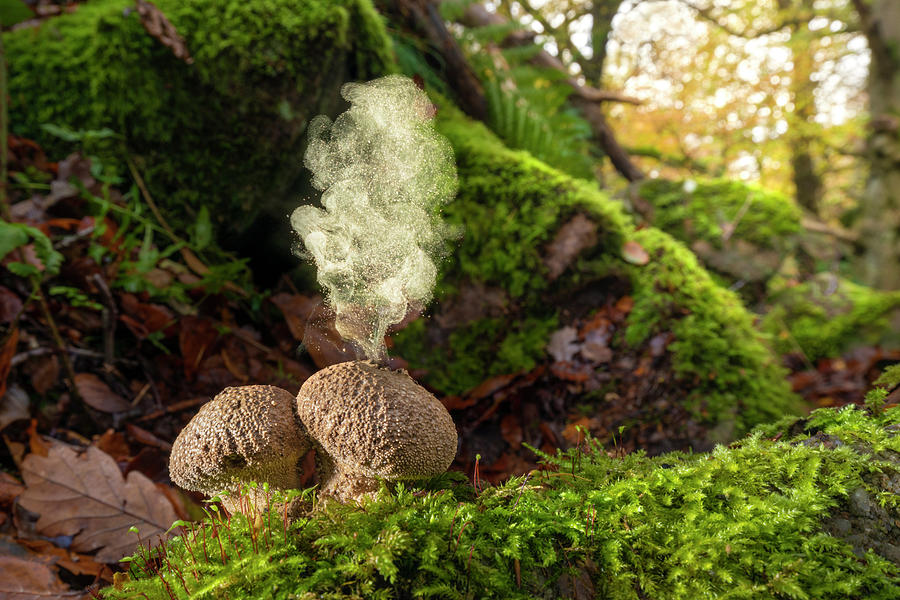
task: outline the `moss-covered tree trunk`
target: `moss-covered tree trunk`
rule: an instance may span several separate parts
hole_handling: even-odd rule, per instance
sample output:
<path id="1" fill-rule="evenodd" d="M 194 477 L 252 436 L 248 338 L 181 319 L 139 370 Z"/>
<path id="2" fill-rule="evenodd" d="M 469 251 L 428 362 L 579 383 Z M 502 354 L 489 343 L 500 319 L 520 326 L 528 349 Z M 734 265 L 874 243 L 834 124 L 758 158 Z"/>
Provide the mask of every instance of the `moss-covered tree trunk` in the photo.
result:
<path id="1" fill-rule="evenodd" d="M 865 284 L 884 289 L 900 289 L 900 182 L 900 4 L 894 0 L 853 0 L 869 45 L 871 56 L 868 85 L 870 116 L 870 128 L 866 151 L 871 170 L 862 203 L 861 239 L 864 246 L 862 261 L 862 274 Z"/>
<path id="2" fill-rule="evenodd" d="M 265 245 L 279 239 L 285 259 L 291 233 L 285 217 L 308 191 L 303 160 L 306 124 L 318 113 L 336 114 L 343 108 L 339 88 L 348 80 L 368 79 L 390 72 L 394 56 L 382 21 L 368 0 L 273 0 L 269 1 L 157 0 L 157 6 L 183 39 L 193 61 L 185 61 L 144 29 L 138 12 L 128 0 L 98 0 L 78 5 L 75 11 L 30 27 L 3 34 L 9 62 L 9 102 L 12 132 L 38 140 L 54 158 L 62 158 L 77 145 L 51 134 L 46 124 L 80 133 L 86 150 L 126 175 L 125 160 L 132 160 L 145 179 L 154 198 L 175 227 L 190 225 L 200 206 L 206 206 L 218 226 L 221 241 L 230 247 Z M 82 132 L 107 128 L 116 136 L 98 138 Z M 275 245 L 269 246 L 267 261 L 277 260 Z M 247 233 L 260 215 L 266 217 L 263 225 Z M 234 236 L 243 233 L 243 243 Z"/>

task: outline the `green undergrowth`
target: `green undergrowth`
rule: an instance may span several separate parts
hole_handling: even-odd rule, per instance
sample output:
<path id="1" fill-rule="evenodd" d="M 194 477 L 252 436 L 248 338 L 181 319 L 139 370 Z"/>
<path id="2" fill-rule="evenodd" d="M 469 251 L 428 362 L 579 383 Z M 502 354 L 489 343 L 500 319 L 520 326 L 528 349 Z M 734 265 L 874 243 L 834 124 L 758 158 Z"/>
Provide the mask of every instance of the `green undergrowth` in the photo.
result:
<path id="1" fill-rule="evenodd" d="M 560 326 L 559 300 L 613 278 L 628 280 L 636 306 L 628 320 L 627 343 L 637 347 L 659 332 L 673 332 L 676 339 L 671 348 L 676 378 L 683 383 L 689 404 L 704 420 L 732 422 L 737 433 L 797 408 L 775 357 L 753 326 L 752 317 L 736 295 L 720 287 L 685 246 L 657 228 L 636 229 L 620 204 L 598 189 L 596 184 L 571 177 L 544 164 L 526 152 L 509 149 L 484 127 L 461 116 L 453 107 L 442 103 L 438 115 L 438 128 L 454 145 L 458 168 L 460 193 L 445 210 L 445 218 L 465 232 L 444 267 L 437 295 L 439 303 L 452 303 L 461 289 L 473 282 L 504 293 L 509 316 L 484 315 L 459 324 L 437 345 L 428 330 L 435 325 L 420 323 L 395 336 L 397 352 L 415 368 L 427 369 L 426 382 L 445 393 L 463 393 L 491 376 L 529 369 L 544 359 L 549 334 Z M 584 214 L 597 226 L 596 243 L 585 250 L 557 280 L 550 281 L 543 261 L 547 245 L 552 242 L 561 226 L 577 214 Z M 627 242 L 637 242 L 651 257 L 646 265 L 629 263 L 622 249 Z M 517 346 L 515 353 L 504 350 Z"/>
<path id="2" fill-rule="evenodd" d="M 593 440 L 554 457 L 544 456 L 545 469 L 493 486 L 474 487 L 449 474 L 429 483 L 425 490 L 383 488 L 376 498 L 359 505 L 319 504 L 317 509 L 287 526 L 279 513 L 225 518 L 220 511 L 198 524 L 185 525 L 163 549 L 143 550 L 132 557 L 129 578 L 117 578 L 117 587 L 104 590 L 104 598 L 472 598 L 587 598 L 636 599 L 757 598 L 798 599 L 854 598 L 883 599 L 900 597 L 900 568 L 877 553 L 854 550 L 848 542 L 826 532 L 828 519 L 862 488 L 896 517 L 897 499 L 867 483 L 872 475 L 896 477 L 898 470 L 900 408 L 873 415 L 854 407 L 818 410 L 808 419 L 791 424 L 800 433 L 790 438 L 782 431 L 752 434 L 742 441 L 706 454 L 669 454 L 651 459 L 639 454 L 613 458 Z"/>
<path id="3" fill-rule="evenodd" d="M 772 335 L 777 350 L 782 353 L 802 352 L 810 361 L 825 357 L 836 357 L 851 349 L 853 345 L 882 345 L 900 348 L 900 333 L 892 330 L 891 317 L 900 312 L 900 293 L 875 290 L 829 274 L 821 274 L 806 282 L 780 291 L 771 296 L 769 310 L 762 321 L 762 329 Z"/>
<path id="4" fill-rule="evenodd" d="M 688 245 L 698 256 L 703 264 L 726 286 L 737 285 L 748 301 L 758 301 L 765 291 L 765 284 L 779 269 L 785 257 L 795 248 L 801 229 L 801 211 L 793 199 L 757 186 L 727 179 L 677 181 L 654 179 L 640 183 L 639 194 L 650 206 L 650 214 L 645 216 L 656 226 Z"/>
<path id="5" fill-rule="evenodd" d="M 741 239 L 764 248 L 784 249 L 791 237 L 799 233 L 801 212 L 795 202 L 786 196 L 754 185 L 727 179 L 680 181 L 651 179 L 641 183 L 639 194 L 653 206 L 653 224 L 682 241 L 689 243 L 701 238 L 720 248 L 726 239 Z"/>
<path id="6" fill-rule="evenodd" d="M 182 36 L 193 61 L 189 64 L 145 31 L 133 2 L 126 0 L 97 0 L 79 5 L 73 13 L 42 21 L 40 25 L 2 34 L 9 66 L 10 121 L 14 133 L 39 141 L 51 157 L 63 157 L 77 145 L 51 132 L 111 131 L 115 136 L 80 141 L 85 150 L 127 174 L 126 157 L 130 156 L 141 171 L 157 203 L 166 209 L 173 224 L 192 223 L 200 206 L 208 206 L 215 222 L 229 231 L 242 231 L 259 211 L 289 198 L 293 206 L 298 200 L 297 180 L 302 180 L 302 135 L 308 119 L 321 112 L 334 113 L 340 105 L 339 88 L 343 81 L 376 77 L 392 69 L 392 48 L 380 17 L 368 0 L 226 0 L 160 0 L 155 3 Z"/>

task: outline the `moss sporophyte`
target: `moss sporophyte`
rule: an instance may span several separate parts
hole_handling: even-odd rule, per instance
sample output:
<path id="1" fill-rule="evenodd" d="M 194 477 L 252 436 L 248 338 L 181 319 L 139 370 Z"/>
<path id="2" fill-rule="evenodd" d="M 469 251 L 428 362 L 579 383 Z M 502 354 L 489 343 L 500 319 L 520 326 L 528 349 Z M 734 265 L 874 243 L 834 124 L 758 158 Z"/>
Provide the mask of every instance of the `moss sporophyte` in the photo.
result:
<path id="1" fill-rule="evenodd" d="M 276 510 L 260 511 L 245 493 L 236 495 L 246 512 L 229 514 L 210 508 L 201 523 L 176 523 L 177 537 L 159 548 L 141 549 L 130 560 L 129 573 L 103 594 L 109 599 L 234 598 L 550 598 L 573 597 L 577 585 L 587 597 L 635 600 L 640 598 L 893 599 L 900 597 L 900 567 L 891 556 L 891 542 L 900 503 L 892 491 L 900 480 L 900 408 L 895 407 L 872 414 L 857 407 L 818 410 L 808 417 L 762 428 L 741 441 L 701 454 L 672 453 L 650 458 L 640 453 L 618 457 L 589 437 L 580 447 L 544 457 L 544 468 L 494 487 L 480 482 L 479 490 L 450 473 L 425 482 L 419 490 L 398 482 L 391 491 L 385 486 L 360 503 L 320 502 L 313 491 L 284 493 L 259 485 L 255 493 Z M 282 507 L 303 506 L 294 518 Z"/>

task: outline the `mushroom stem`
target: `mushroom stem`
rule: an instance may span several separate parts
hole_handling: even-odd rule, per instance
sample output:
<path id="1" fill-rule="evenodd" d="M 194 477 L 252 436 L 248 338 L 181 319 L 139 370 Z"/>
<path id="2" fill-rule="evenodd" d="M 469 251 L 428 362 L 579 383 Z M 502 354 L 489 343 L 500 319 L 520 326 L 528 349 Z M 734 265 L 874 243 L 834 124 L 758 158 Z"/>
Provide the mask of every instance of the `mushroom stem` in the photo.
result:
<path id="1" fill-rule="evenodd" d="M 315 443 L 317 472 L 320 480 L 320 496 L 335 498 L 342 502 L 352 499 L 358 499 L 367 494 L 377 492 L 380 487 L 380 481 L 376 478 L 359 473 L 350 471 L 340 465 L 319 445 Z"/>

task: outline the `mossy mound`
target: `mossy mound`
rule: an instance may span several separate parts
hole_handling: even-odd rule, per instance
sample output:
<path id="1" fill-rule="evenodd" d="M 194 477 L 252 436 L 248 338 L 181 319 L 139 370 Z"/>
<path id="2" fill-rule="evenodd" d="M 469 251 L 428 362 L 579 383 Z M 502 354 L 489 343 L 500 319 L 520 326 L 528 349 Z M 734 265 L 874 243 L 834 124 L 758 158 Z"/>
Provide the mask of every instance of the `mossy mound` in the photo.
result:
<path id="1" fill-rule="evenodd" d="M 725 283 L 762 284 L 775 273 L 786 254 L 795 247 L 801 228 L 801 211 L 793 199 L 757 186 L 731 180 L 699 180 L 677 181 L 654 179 L 642 182 L 636 191 L 639 198 L 634 201 L 635 207 L 649 222 L 688 245 L 701 259 L 706 267 L 722 277 Z"/>
<path id="2" fill-rule="evenodd" d="M 656 334 L 670 331 L 676 339 L 670 348 L 675 372 L 666 385 L 706 422 L 731 421 L 738 432 L 791 411 L 793 399 L 774 356 L 753 327 L 752 318 L 736 295 L 718 286 L 683 245 L 656 228 L 636 230 L 619 205 L 590 183 L 569 177 L 521 151 L 510 150 L 482 126 L 460 116 L 451 106 L 440 106 L 437 126 L 455 147 L 460 185 L 457 199 L 446 208 L 445 217 L 465 232 L 444 270 L 433 318 L 415 324 L 395 337 L 397 354 L 410 361 L 412 368 L 426 368 L 425 381 L 446 394 L 462 393 L 494 375 L 532 369 L 545 359 L 549 334 L 599 306 L 614 293 L 632 294 L 635 305 L 628 322 L 627 343 L 632 346 L 643 344 Z"/>
<path id="3" fill-rule="evenodd" d="M 900 518 L 897 489 L 900 484 L 900 408 L 874 417 L 852 406 L 841 410 L 825 409 L 792 424 L 793 438 L 781 431 L 777 442 L 757 433 L 736 444 L 705 454 L 670 454 L 651 459 L 639 454 L 613 459 L 593 442 L 546 460 L 547 469 L 478 491 L 446 477 L 431 482 L 431 491 L 383 490 L 376 499 L 361 506 L 326 505 L 286 527 L 281 515 L 243 516 L 210 519 L 185 531 L 148 562 L 146 550 L 132 558 L 131 575 L 103 593 L 106 598 L 434 598 L 684 598 L 852 598 L 885 599 L 900 597 L 899 538 L 891 520 Z"/>
<path id="4" fill-rule="evenodd" d="M 308 120 L 319 113 L 336 113 L 341 101 L 338 90 L 345 81 L 379 76 L 391 69 L 392 51 L 382 21 L 368 0 L 269 0 L 263 1 L 159 0 L 155 3 L 184 39 L 194 62 L 187 64 L 145 30 L 133 3 L 126 0 L 98 0 L 78 5 L 76 12 L 42 22 L 39 26 L 2 34 L 9 63 L 10 119 L 14 133 L 39 141 L 51 156 L 63 157 L 75 145 L 49 134 L 41 125 L 50 124 L 78 132 L 110 129 L 120 137 L 82 136 L 86 149 L 123 169 L 124 156 L 130 155 L 139 166 L 154 197 L 176 224 L 191 223 L 193 210 L 205 205 L 227 232 L 242 231 L 261 210 L 275 211 L 280 219 L 300 198 L 303 134 Z"/>
<path id="5" fill-rule="evenodd" d="M 872 289 L 824 272 L 803 283 L 780 291 L 771 296 L 771 307 L 762 320 L 762 329 L 772 335 L 777 350 L 784 354 L 801 351 L 810 360 L 826 357 L 838 357 L 856 345 L 882 345 L 893 348 L 900 347 L 900 333 L 896 328 L 900 311 L 900 292 L 889 292 Z"/>

